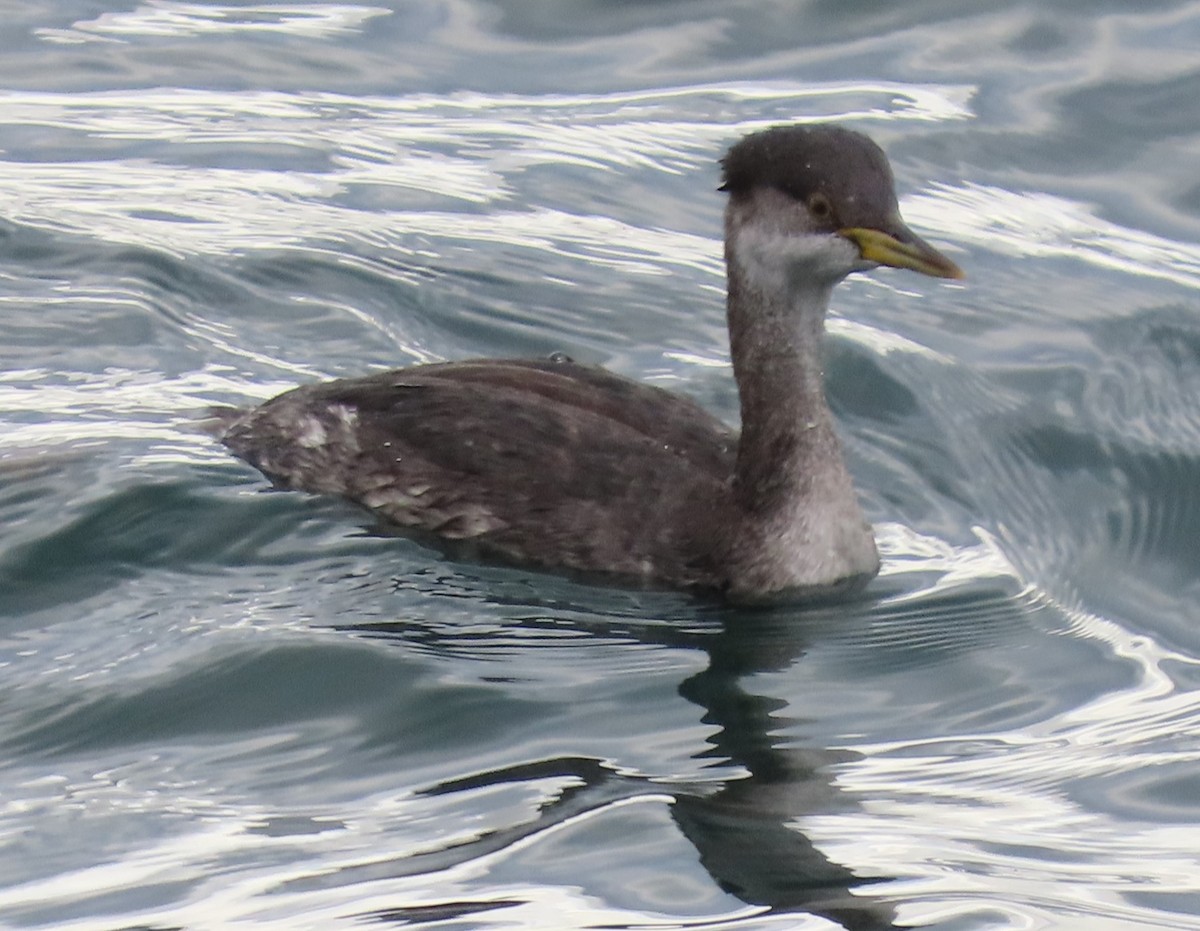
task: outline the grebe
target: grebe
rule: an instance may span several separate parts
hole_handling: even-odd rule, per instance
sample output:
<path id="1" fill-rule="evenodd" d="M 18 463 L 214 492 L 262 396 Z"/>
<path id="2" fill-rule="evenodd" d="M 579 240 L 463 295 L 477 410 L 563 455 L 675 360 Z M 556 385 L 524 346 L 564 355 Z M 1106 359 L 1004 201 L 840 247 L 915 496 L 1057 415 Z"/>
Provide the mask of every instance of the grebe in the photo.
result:
<path id="1" fill-rule="evenodd" d="M 887 265 L 945 278 L 961 278 L 959 267 L 912 232 L 900 216 L 890 167 L 881 149 L 861 133 L 830 125 L 786 126 L 750 134 L 734 145 L 723 160 L 728 327 L 741 411 L 741 438 L 689 399 L 560 356 L 544 360 L 485 360 L 431 364 L 295 388 L 253 409 L 222 413 L 222 442 L 282 488 L 343 496 L 412 534 L 444 541 L 451 550 L 554 571 L 607 574 L 641 585 L 716 590 L 733 599 L 803 599 L 854 590 L 879 572 L 879 554 L 846 468 L 824 391 L 820 344 L 832 288 L 850 273 Z"/>

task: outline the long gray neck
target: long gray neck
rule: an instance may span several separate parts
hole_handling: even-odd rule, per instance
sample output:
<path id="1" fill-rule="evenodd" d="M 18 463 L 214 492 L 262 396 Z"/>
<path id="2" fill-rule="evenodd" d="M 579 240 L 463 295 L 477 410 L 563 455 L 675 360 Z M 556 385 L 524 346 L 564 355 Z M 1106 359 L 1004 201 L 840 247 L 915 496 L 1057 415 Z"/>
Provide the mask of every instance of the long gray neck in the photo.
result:
<path id="1" fill-rule="evenodd" d="M 749 587 L 821 589 L 846 578 L 873 575 L 879 567 L 877 554 L 843 459 L 824 389 L 822 342 L 826 314 L 833 285 L 767 268 L 752 257 L 737 254 L 737 239 L 727 235 L 728 316 L 734 372 L 740 395 L 742 426 L 733 489 L 743 525 L 735 547 L 746 564 L 739 570 L 750 578 Z"/>
<path id="2" fill-rule="evenodd" d="M 759 282 L 748 281 L 746 271 L 730 260 L 727 310 L 734 372 L 739 389 L 742 429 L 737 461 L 736 484 L 739 501 L 750 513 L 772 512 L 806 490 L 809 483 L 797 480 L 833 466 L 845 471 L 824 390 L 821 354 L 824 322 L 830 288 L 795 290 L 765 290 Z"/>

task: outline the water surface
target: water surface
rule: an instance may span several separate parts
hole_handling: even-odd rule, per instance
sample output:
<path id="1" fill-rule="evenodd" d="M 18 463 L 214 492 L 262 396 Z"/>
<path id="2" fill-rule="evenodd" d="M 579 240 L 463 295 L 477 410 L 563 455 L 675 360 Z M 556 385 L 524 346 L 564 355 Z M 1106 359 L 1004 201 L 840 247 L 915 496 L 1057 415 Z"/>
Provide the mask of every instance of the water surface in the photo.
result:
<path id="1" fill-rule="evenodd" d="M 475 2 L 224 4 L 129 0 L 124 6 L 41 0 L 0 7 L 0 629 L 0 924 L 14 928 L 723 928 L 1200 929 L 1200 560 L 1200 183 L 1200 3 L 717 3 Z M 275 493 L 195 426 L 206 405 L 252 403 L 300 382 L 437 359 L 563 352 L 693 396 L 732 423 L 737 410 L 724 329 L 717 158 L 738 135 L 779 121 L 835 119 L 874 135 L 892 156 L 906 217 L 969 272 L 962 284 L 881 272 L 838 289 L 828 343 L 828 387 L 864 504 L 880 535 L 885 570 L 860 601 L 812 610 L 743 611 L 667 593 L 622 593 L 522 571 L 454 563 L 412 542 L 375 535 L 349 505 Z"/>

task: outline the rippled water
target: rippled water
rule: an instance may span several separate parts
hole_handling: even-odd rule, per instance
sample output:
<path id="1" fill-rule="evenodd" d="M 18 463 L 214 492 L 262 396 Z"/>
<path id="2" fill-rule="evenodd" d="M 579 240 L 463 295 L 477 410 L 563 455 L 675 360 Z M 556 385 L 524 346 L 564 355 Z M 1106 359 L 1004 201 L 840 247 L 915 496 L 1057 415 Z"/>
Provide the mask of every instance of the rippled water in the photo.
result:
<path id="1" fill-rule="evenodd" d="M 78 3 L 0 3 L 0 856 L 0 926 L 16 928 L 770 928 L 1200 928 L 1200 181 L 1200 2 L 644 3 L 418 0 L 404 4 Z M 263 491 L 264 482 L 195 429 L 206 405 L 260 400 L 298 382 L 424 360 L 561 351 L 692 395 L 732 422 L 736 412 L 723 320 L 716 158 L 740 133 L 776 122 L 827 118 L 867 130 L 890 151 L 908 219 L 968 269 L 963 284 L 879 272 L 839 288 L 827 354 L 830 391 L 862 496 L 885 550 L 884 573 L 859 602 L 816 610 L 738 611 L 669 594 L 619 592 L 518 571 L 453 563 L 411 542 L 372 535 L 348 505 Z"/>

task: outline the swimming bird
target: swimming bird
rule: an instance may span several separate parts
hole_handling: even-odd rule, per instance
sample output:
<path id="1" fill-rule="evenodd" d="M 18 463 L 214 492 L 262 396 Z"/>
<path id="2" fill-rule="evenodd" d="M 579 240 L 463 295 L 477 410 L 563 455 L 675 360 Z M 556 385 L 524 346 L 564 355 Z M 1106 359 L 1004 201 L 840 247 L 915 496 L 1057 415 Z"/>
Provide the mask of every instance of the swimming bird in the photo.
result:
<path id="1" fill-rule="evenodd" d="M 834 125 L 780 125 L 741 138 L 723 159 L 727 321 L 741 413 L 740 436 L 690 399 L 560 356 L 539 360 L 483 360 L 429 364 L 297 387 L 251 410 L 228 410 L 221 418 L 224 444 L 281 488 L 341 496 L 364 506 L 390 524 L 461 554 L 563 572 L 605 575 L 645 587 L 713 590 L 733 599 L 806 599 L 855 590 L 877 574 L 880 557 L 845 464 L 824 389 L 820 348 L 831 291 L 848 274 L 886 265 L 944 278 L 961 278 L 960 268 L 908 228 L 899 212 L 891 170 L 883 151 L 865 135 Z"/>

